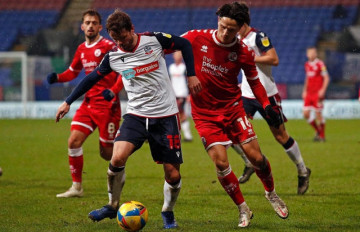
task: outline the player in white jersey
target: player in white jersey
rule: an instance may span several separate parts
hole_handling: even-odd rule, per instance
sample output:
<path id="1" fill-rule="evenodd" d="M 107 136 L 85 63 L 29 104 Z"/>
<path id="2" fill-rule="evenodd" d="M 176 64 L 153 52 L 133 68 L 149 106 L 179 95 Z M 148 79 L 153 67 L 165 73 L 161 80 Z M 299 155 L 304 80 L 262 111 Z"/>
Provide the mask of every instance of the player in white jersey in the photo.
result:
<path id="1" fill-rule="evenodd" d="M 57 122 L 70 110 L 70 104 L 88 90 L 107 73 L 114 71 L 122 75 L 124 87 L 128 95 L 127 112 L 124 116 L 124 120 L 115 139 L 113 155 L 108 168 L 108 190 L 110 202 L 102 208 L 89 212 L 89 218 L 97 222 L 105 218 L 116 218 L 120 197 L 125 180 L 125 165 L 129 156 L 142 146 L 145 140 L 148 140 L 154 161 L 163 165 L 165 175 L 164 192 L 164 202 L 161 213 L 164 223 L 164 228 L 168 229 L 178 227 L 174 217 L 173 209 L 181 187 L 180 165 L 182 158 L 178 114 L 178 110 L 175 97 L 167 71 L 163 49 L 170 49 L 181 50 L 186 64 L 189 88 L 191 93 L 195 94 L 201 90 L 201 85 L 195 74 L 191 44 L 183 38 L 163 33 L 156 33 L 138 34 L 134 33 L 134 27 L 129 16 L 120 10 L 116 10 L 108 17 L 106 26 L 109 34 L 118 46 L 115 50 L 108 53 L 97 68 L 83 79 L 71 94 L 59 108 L 56 115 Z"/>
<path id="2" fill-rule="evenodd" d="M 189 95 L 186 78 L 186 66 L 182 61 L 182 57 L 181 52 L 178 51 L 173 53 L 173 57 L 174 61 L 169 67 L 169 73 L 176 98 L 177 104 L 179 109 L 179 113 L 181 125 L 181 129 L 183 132 L 184 137 L 184 141 L 192 141 L 192 136 L 190 128 L 190 123 L 186 114 L 185 109 L 186 102 Z"/>
<path id="3" fill-rule="evenodd" d="M 242 72 L 242 79 L 241 88 L 244 107 L 248 117 L 252 118 L 257 111 L 258 111 L 267 122 L 274 137 L 284 148 L 286 153 L 296 166 L 298 171 L 298 194 L 304 194 L 308 189 L 311 170 L 307 168 L 303 160 L 298 144 L 287 132 L 284 124 L 287 120 L 282 111 L 281 103 L 281 99 L 272 74 L 272 66 L 277 66 L 279 62 L 279 59 L 275 49 L 267 35 L 263 32 L 255 29 L 250 26 L 250 16 L 249 19 L 242 27 L 239 32 L 242 41 L 255 52 L 255 60 L 256 66 L 260 80 L 266 91 L 270 102 L 274 110 L 278 112 L 282 115 L 282 122 L 279 127 L 275 127 L 267 117 L 265 112 L 260 103 L 256 99 L 249 85 L 244 72 Z M 249 161 L 238 146 L 234 146 L 235 150 L 242 156 L 245 162 L 245 167 L 243 175 L 239 179 L 239 183 L 245 183 L 250 177 L 253 172 L 254 174 L 254 169 Z M 249 9 L 245 3 L 241 3 L 243 14 L 249 14 Z"/>

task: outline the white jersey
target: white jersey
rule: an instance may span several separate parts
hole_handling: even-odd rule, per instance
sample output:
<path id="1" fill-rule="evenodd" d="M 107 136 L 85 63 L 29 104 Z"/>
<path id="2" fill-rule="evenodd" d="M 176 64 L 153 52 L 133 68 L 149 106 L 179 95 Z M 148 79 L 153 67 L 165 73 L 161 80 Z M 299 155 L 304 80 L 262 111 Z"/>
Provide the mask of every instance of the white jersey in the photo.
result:
<path id="1" fill-rule="evenodd" d="M 186 67 L 184 63 L 176 64 L 174 63 L 169 66 L 169 73 L 174 91 L 175 92 L 175 96 L 179 98 L 185 98 L 189 95 L 188 90 L 188 88 L 185 73 L 186 75 Z"/>
<path id="2" fill-rule="evenodd" d="M 111 69 L 122 75 L 124 87 L 128 96 L 127 113 L 131 113 L 136 115 L 148 117 L 162 117 L 177 114 L 178 110 L 175 96 L 168 73 L 164 57 L 163 48 L 155 36 L 138 35 L 138 43 L 132 52 L 125 52 L 118 48 L 114 51 L 109 52 L 109 60 Z"/>
<path id="3" fill-rule="evenodd" d="M 252 28 L 250 32 L 243 38 L 241 38 L 244 43 L 254 51 L 256 56 L 260 56 L 267 51 L 273 47 L 270 40 L 265 33 L 256 30 Z M 256 63 L 256 66 L 260 80 L 266 91 L 268 97 L 273 96 L 278 93 L 278 90 L 275 83 L 274 79 L 272 75 L 272 69 L 271 65 L 263 64 Z M 242 70 L 242 82 L 241 86 L 242 96 L 249 98 L 255 99 L 256 98 L 251 89 L 249 85 L 245 76 L 244 72 Z"/>

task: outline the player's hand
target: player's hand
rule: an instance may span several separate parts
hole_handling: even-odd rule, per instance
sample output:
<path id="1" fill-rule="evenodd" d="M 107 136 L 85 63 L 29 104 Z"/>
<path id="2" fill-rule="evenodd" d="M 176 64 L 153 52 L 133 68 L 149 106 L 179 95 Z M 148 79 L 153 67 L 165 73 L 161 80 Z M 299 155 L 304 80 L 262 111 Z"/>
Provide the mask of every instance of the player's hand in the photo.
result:
<path id="1" fill-rule="evenodd" d="M 198 93 L 202 90 L 202 86 L 200 81 L 199 80 L 196 76 L 189 76 L 188 79 L 188 86 L 191 94 L 196 95 Z"/>
<path id="2" fill-rule="evenodd" d="M 274 110 L 271 105 L 267 105 L 265 108 L 266 115 L 269 120 L 271 121 L 271 125 L 278 129 L 279 127 L 282 123 L 281 117 L 279 113 Z"/>
<path id="3" fill-rule="evenodd" d="M 320 89 L 318 93 L 318 95 L 320 99 L 324 99 L 325 97 L 325 90 L 321 89 Z"/>
<path id="4" fill-rule="evenodd" d="M 64 102 L 59 106 L 59 107 L 56 114 L 56 122 L 60 122 L 58 121 L 63 118 L 69 111 L 70 109 L 70 105 L 68 103 Z"/>
<path id="5" fill-rule="evenodd" d="M 47 76 L 47 80 L 49 84 L 52 84 L 57 82 L 58 80 L 57 74 L 53 72 L 53 73 L 48 74 Z"/>
<path id="6" fill-rule="evenodd" d="M 109 89 L 106 89 L 102 91 L 102 94 L 105 100 L 110 101 L 115 97 L 115 95 L 113 91 Z"/>

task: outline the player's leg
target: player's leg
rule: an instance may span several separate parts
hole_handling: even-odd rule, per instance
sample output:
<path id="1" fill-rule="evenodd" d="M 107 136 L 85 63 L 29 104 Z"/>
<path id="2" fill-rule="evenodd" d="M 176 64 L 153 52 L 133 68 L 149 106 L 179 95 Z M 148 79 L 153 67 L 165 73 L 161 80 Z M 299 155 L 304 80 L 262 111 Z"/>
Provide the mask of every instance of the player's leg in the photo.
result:
<path id="1" fill-rule="evenodd" d="M 288 217 L 288 210 L 286 205 L 283 200 L 279 198 L 275 191 L 274 182 L 272 174 L 271 167 L 269 162 L 266 158 L 261 152 L 259 145 L 256 139 L 252 140 L 242 144 L 242 148 L 245 153 L 253 165 L 256 173 L 259 178 L 263 184 L 265 191 L 265 196 L 269 201 L 277 214 L 280 218 L 285 219 Z"/>
<path id="2" fill-rule="evenodd" d="M 312 112 L 314 109 L 315 106 L 316 108 L 315 100 L 317 101 L 314 96 L 310 95 L 307 95 L 304 101 L 303 114 L 304 117 L 307 121 L 310 126 L 315 130 L 316 134 L 314 138 L 314 141 L 318 141 L 319 140 L 320 128 L 317 122 L 316 117 L 313 116 Z"/>
<path id="3" fill-rule="evenodd" d="M 114 144 L 113 156 L 112 156 L 107 173 L 108 178 L 107 181 L 108 185 L 109 203 L 103 207 L 99 209 L 91 211 L 88 216 L 91 220 L 95 221 L 99 221 L 105 218 L 109 218 L 111 219 L 116 217 L 117 211 L 119 207 L 120 200 L 120 196 L 125 182 L 125 165 L 128 158 L 133 152 L 135 149 L 135 145 L 129 142 L 125 141 L 116 141 Z"/>
<path id="4" fill-rule="evenodd" d="M 161 212 L 164 223 L 164 228 L 167 229 L 174 228 L 178 227 L 174 215 L 173 210 L 179 194 L 181 189 L 181 184 L 180 168 L 180 164 L 176 164 L 164 163 L 163 166 L 164 168 L 165 178 L 163 191 L 164 195 L 164 202 L 162 208 L 162 212 Z"/>
<path id="5" fill-rule="evenodd" d="M 317 122 L 318 122 L 319 134 L 319 141 L 321 142 L 325 142 L 325 119 L 322 114 L 323 106 L 323 101 L 321 100 L 320 99 L 317 103 L 315 110 L 315 114 Z"/>
<path id="6" fill-rule="evenodd" d="M 68 141 L 68 157 L 70 170 L 72 178 L 72 185 L 66 192 L 62 193 L 56 195 L 56 197 L 62 198 L 73 197 L 79 197 L 83 196 L 82 180 L 83 160 L 83 152 L 82 145 L 88 136 L 89 132 L 85 133 L 79 130 L 73 129 L 70 134 Z M 85 127 L 84 130 L 88 130 Z"/>
<path id="7" fill-rule="evenodd" d="M 300 149 L 297 142 L 290 136 L 288 134 L 285 128 L 285 123 L 281 124 L 279 128 L 276 128 L 272 126 L 269 127 L 271 131 L 278 143 L 280 143 L 283 147 L 288 156 L 293 162 L 296 165 L 298 173 L 298 189 L 297 193 L 301 195 L 305 193 L 307 190 L 309 186 L 309 180 L 311 172 L 311 170 L 310 169 L 306 167 L 305 163 L 301 154 Z"/>
<path id="8" fill-rule="evenodd" d="M 100 209 L 94 210 L 89 213 L 89 218 L 95 221 L 99 221 L 105 218 L 115 218 L 117 210 L 119 206 L 120 201 L 120 197 L 125 180 L 125 165 L 128 158 L 134 151 L 141 147 L 144 142 L 146 138 L 146 134 L 145 123 L 144 119 L 133 115 L 124 115 L 124 121 L 115 140 L 112 157 L 107 171 L 108 179 L 108 183 L 109 203 Z"/>
<path id="9" fill-rule="evenodd" d="M 149 135 L 148 136 L 148 140 L 153 160 L 157 163 L 163 163 L 165 178 L 163 190 L 164 198 L 161 214 L 163 221 L 164 228 L 169 229 L 178 227 L 174 214 L 174 207 L 179 194 L 180 193 L 181 185 L 180 164 L 183 163 L 180 137 L 180 120 L 179 115 L 170 116 L 161 118 L 149 118 L 147 123 Z"/>
<path id="10" fill-rule="evenodd" d="M 193 138 L 191 132 L 190 126 L 190 122 L 185 112 L 185 108 L 186 98 L 177 98 L 177 103 L 179 110 L 179 114 L 181 125 L 181 130 L 183 131 L 184 139 L 185 142 L 188 142 L 192 141 Z"/>
<path id="11" fill-rule="evenodd" d="M 252 213 L 247 205 L 241 192 L 238 180 L 236 176 L 232 170 L 227 158 L 226 147 L 223 145 L 212 145 L 208 150 L 208 154 L 211 159 L 215 165 L 219 182 L 230 197 L 237 206 L 239 210 L 239 216 L 240 218 L 238 226 L 241 227 L 246 227 L 250 224 L 250 220 L 252 217 Z"/>
<path id="12" fill-rule="evenodd" d="M 243 172 L 243 174 L 238 178 L 239 183 L 245 183 L 249 180 L 251 176 L 255 171 L 251 163 L 248 159 L 245 154 L 242 150 L 240 145 L 238 144 L 233 144 L 232 147 L 241 157 L 244 161 L 245 165 Z"/>

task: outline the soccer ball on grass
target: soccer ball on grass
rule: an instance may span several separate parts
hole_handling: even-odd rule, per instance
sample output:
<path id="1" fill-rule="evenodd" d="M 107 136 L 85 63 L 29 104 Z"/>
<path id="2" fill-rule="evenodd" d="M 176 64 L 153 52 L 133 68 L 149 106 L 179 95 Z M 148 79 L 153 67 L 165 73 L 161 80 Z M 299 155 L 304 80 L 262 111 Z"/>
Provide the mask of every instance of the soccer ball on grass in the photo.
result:
<path id="1" fill-rule="evenodd" d="M 125 230 L 128 231 L 132 232 L 141 230 L 146 224 L 146 223 L 148 219 L 148 213 L 147 209 L 142 203 L 135 201 L 129 201 L 131 202 L 126 202 L 121 205 L 117 213 L 117 221 L 120 227 Z"/>

